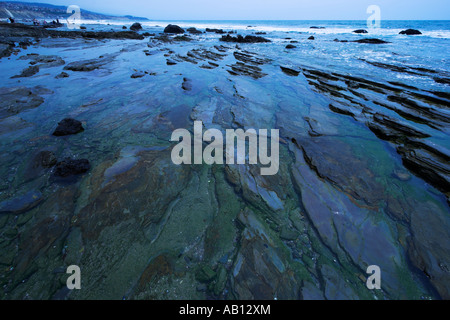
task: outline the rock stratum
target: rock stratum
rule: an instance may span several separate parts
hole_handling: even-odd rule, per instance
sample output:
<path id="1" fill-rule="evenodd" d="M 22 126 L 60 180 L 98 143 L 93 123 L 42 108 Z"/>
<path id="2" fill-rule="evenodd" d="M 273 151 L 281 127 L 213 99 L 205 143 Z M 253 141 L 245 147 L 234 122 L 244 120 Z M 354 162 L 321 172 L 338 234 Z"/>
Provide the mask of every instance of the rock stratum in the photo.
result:
<path id="1" fill-rule="evenodd" d="M 137 33 L 107 33 L 61 32 L 30 27 L 0 25 L 2 40 L 10 48 L 0 62 L 6 73 L 0 91 L 0 249 L 0 298 L 5 299 L 291 299 L 450 299 L 449 153 L 447 146 L 450 122 L 448 84 L 449 70 L 360 57 L 359 51 L 350 59 L 361 68 L 324 64 L 311 59 L 323 49 L 323 43 L 348 50 L 395 50 L 396 43 L 325 41 L 320 34 L 312 42 L 304 33 L 280 40 L 267 33 L 266 38 L 227 35 L 214 31 L 205 33 L 187 29 L 189 35 L 165 33 L 163 26 L 144 37 Z M 193 121 L 202 121 L 205 127 L 222 131 L 232 128 L 280 129 L 280 170 L 275 176 L 260 176 L 261 165 L 173 165 L 171 133 L 180 128 L 192 130 Z M 75 264 L 82 268 L 83 290 L 68 291 L 66 287 L 66 267 Z M 378 265 L 382 271 L 381 290 L 367 290 L 367 266 Z M 297 48 L 285 49 L 294 40 Z M 414 75 L 415 83 L 406 81 Z"/>

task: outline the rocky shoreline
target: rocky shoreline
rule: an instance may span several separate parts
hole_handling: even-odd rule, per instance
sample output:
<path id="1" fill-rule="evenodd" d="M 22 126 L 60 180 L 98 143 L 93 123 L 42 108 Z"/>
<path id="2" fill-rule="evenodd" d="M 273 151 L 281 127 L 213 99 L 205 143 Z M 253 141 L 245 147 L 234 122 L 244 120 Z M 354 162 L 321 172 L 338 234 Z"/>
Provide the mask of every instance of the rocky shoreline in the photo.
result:
<path id="1" fill-rule="evenodd" d="M 1 64 L 7 74 L 0 92 L 0 133 L 2 140 L 0 199 L 0 299 L 448 299 L 450 295 L 449 199 L 450 195 L 450 151 L 438 142 L 449 137 L 450 97 L 445 87 L 450 72 L 416 65 L 399 65 L 359 58 L 357 62 L 380 71 L 423 78 L 438 86 L 432 90 L 391 78 L 373 78 L 295 60 L 302 48 L 314 48 L 322 39 L 301 34 L 272 42 L 269 34 L 233 34 L 217 28 L 201 30 L 170 25 L 157 32 L 134 25 L 135 31 L 60 31 L 21 25 L 0 25 Z M 276 128 L 280 130 L 280 173 L 274 176 L 261 176 L 259 165 L 174 166 L 170 157 L 170 133 L 177 128 L 190 128 L 196 119 L 209 128 Z M 70 293 L 65 286 L 65 267 L 71 264 L 82 265 L 84 291 Z M 382 290 L 370 291 L 365 287 L 366 267 L 377 263 L 383 271 Z M 332 45 L 378 47 L 392 44 L 388 41 L 367 38 L 345 42 L 329 40 Z M 260 49 L 272 45 L 281 52 Z"/>

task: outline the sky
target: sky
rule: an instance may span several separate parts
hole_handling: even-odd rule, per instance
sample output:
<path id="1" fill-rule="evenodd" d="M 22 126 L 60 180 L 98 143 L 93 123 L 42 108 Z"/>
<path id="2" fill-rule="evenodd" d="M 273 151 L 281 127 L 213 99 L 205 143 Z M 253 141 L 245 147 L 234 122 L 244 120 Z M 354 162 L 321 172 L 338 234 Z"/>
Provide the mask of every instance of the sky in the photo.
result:
<path id="1" fill-rule="evenodd" d="M 40 2 L 66 6 L 71 5 L 78 5 L 81 9 L 100 13 L 116 15 L 131 15 L 145 17 L 154 20 L 366 20 L 369 16 L 366 11 L 369 5 L 378 5 L 381 10 L 381 18 L 385 20 L 450 20 L 450 0 L 40 0 L 26 1 L 22 2 Z"/>

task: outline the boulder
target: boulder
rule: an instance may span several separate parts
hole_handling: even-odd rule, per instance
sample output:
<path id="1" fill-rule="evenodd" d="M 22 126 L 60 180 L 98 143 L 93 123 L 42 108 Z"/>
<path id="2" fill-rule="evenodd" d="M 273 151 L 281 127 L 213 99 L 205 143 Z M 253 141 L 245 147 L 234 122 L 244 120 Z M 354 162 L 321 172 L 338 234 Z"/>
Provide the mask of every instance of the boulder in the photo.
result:
<path id="1" fill-rule="evenodd" d="M 220 29 L 216 29 L 206 28 L 206 32 L 211 32 L 219 34 L 225 34 L 226 32 L 224 30 Z"/>
<path id="2" fill-rule="evenodd" d="M 310 40 L 315 40 L 315 37 L 313 36 L 311 36 L 307 39 Z"/>
<path id="3" fill-rule="evenodd" d="M 184 29 L 176 25 L 169 24 L 164 30 L 164 33 L 169 33 L 180 34 L 185 33 Z"/>
<path id="4" fill-rule="evenodd" d="M 77 120 L 70 118 L 66 118 L 64 119 L 58 123 L 58 125 L 53 134 L 55 136 L 63 136 L 75 134 L 76 134 L 85 130 L 84 129 L 81 122 Z"/>
<path id="5" fill-rule="evenodd" d="M 291 44 L 288 44 L 286 47 L 286 49 L 293 49 L 297 47 Z"/>
<path id="6" fill-rule="evenodd" d="M 365 38 L 367 39 L 362 39 L 354 41 L 353 42 L 361 43 L 366 44 L 383 44 L 390 43 L 383 40 L 374 38 Z"/>
<path id="7" fill-rule="evenodd" d="M 368 32 L 367 30 L 363 29 L 357 29 L 359 30 L 354 30 L 353 33 L 362 34 L 367 34 Z"/>
<path id="8" fill-rule="evenodd" d="M 192 28 L 188 28 L 187 31 L 188 32 L 192 34 L 202 34 L 202 31 L 198 30 L 194 27 L 190 27 Z"/>
<path id="9" fill-rule="evenodd" d="M 133 24 L 130 28 L 130 30 L 135 31 L 141 30 L 143 29 L 141 24 L 136 22 L 136 23 Z"/>
<path id="10" fill-rule="evenodd" d="M 237 37 L 230 36 L 229 34 L 225 36 L 224 37 L 223 35 L 220 41 L 228 42 L 247 43 L 262 43 L 271 42 L 271 41 L 265 38 L 257 36 L 248 35 L 244 37 L 240 35 L 235 36 Z"/>
<path id="11" fill-rule="evenodd" d="M 399 33 L 399 34 L 404 35 L 419 35 L 423 34 L 418 30 L 412 29 L 406 29 L 408 30 L 404 30 Z"/>

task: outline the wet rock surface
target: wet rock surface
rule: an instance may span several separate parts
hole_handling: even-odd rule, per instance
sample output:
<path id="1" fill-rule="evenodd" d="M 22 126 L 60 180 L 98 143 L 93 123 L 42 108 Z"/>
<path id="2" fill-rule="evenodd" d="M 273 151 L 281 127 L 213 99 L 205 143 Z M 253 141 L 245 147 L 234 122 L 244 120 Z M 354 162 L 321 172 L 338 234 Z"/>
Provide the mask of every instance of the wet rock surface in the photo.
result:
<path id="1" fill-rule="evenodd" d="M 65 62 L 61 57 L 53 55 L 46 55 L 32 54 L 28 54 L 24 56 L 22 56 L 18 59 L 23 60 L 30 60 L 30 64 L 37 67 L 42 68 L 48 68 L 61 66 L 65 64 Z"/>
<path id="2" fill-rule="evenodd" d="M 54 174 L 57 177 L 61 177 L 63 178 L 75 175 L 79 175 L 87 172 L 90 168 L 90 164 L 88 160 L 84 159 L 75 160 L 73 159 L 67 158 L 62 161 L 57 163 L 56 164 Z"/>
<path id="3" fill-rule="evenodd" d="M 100 68 L 108 64 L 113 61 L 116 55 L 108 55 L 104 56 L 100 56 L 99 58 L 72 62 L 68 64 L 64 67 L 64 70 L 76 71 L 77 72 L 89 72 Z"/>
<path id="4" fill-rule="evenodd" d="M 448 238 L 449 154 L 448 149 L 449 97 L 442 82 L 449 77 L 445 70 L 372 58 L 353 57 L 370 75 L 352 69 L 315 66 L 312 58 L 324 45 L 360 47 L 369 50 L 393 50 L 393 46 L 361 46 L 329 41 L 308 42 L 306 36 L 289 34 L 290 39 L 268 45 L 219 42 L 221 30 L 205 35 L 188 29 L 190 41 L 176 41 L 177 34 L 161 34 L 162 26 L 149 40 L 112 42 L 75 35 L 74 43 L 58 37 L 42 40 L 46 50 L 35 48 L 13 58 L 41 69 L 38 77 L 22 78 L 23 87 L 16 86 L 11 70 L 6 80 L 9 87 L 0 89 L 0 133 L 2 137 L 0 196 L 0 298 L 70 299 L 448 299 L 450 283 Z M 261 176 L 261 165 L 174 165 L 170 155 L 177 142 L 170 142 L 172 131 L 182 128 L 192 132 L 193 121 L 203 120 L 204 129 L 279 128 L 280 168 L 275 176 Z M 89 130 L 63 139 L 49 136 L 58 121 L 66 117 L 87 120 Z M 82 266 L 84 290 L 66 291 L 66 267 L 73 264 Z M 376 263 L 382 270 L 382 290 L 371 291 L 366 288 L 366 267 Z M 34 86 L 40 77 L 46 80 L 50 90 Z M 76 133 L 85 125 L 75 121 L 68 131 Z M 284 50 L 288 40 L 298 42 L 296 50 Z M 68 78 L 55 80 L 66 66 Z M 87 56 L 71 55 L 82 47 Z M 214 42 L 203 41 L 205 37 L 216 37 Z M 422 79 L 433 85 L 424 88 Z M 360 37 L 349 34 L 349 41 Z M 24 32 L 22 26 L 13 33 Z"/>
<path id="5" fill-rule="evenodd" d="M 13 214 L 19 214 L 27 211 L 38 205 L 42 200 L 42 194 L 37 191 L 31 191 L 24 195 L 10 200 L 4 201 L 0 203 L 0 214 L 8 213 Z"/>
<path id="6" fill-rule="evenodd" d="M 448 172 L 445 168 L 448 157 L 448 150 L 437 150 L 431 145 L 420 140 L 430 137 L 430 134 L 419 130 L 415 127 L 414 123 L 425 125 L 441 131 L 445 123 L 450 123 L 450 119 L 445 111 L 447 102 L 431 96 L 403 90 L 389 84 L 385 84 L 343 75 L 336 74 L 330 75 L 319 72 L 306 71 L 305 75 L 311 79 L 310 83 L 318 90 L 336 99 L 342 107 L 330 106 L 331 111 L 353 117 L 366 123 L 369 129 L 381 139 L 398 144 L 397 150 L 402 157 L 404 163 L 415 173 L 425 179 L 439 189 L 448 192 Z M 365 96 L 357 93 L 360 88 L 383 94 L 388 94 L 388 100 L 397 104 L 382 103 L 374 99 L 375 104 L 384 108 L 385 112 L 394 111 L 402 120 L 392 118 L 379 112 L 372 112 L 365 101 Z M 351 90 L 352 95 L 343 95 L 341 87 L 337 87 L 331 84 L 342 79 Z M 416 102 L 412 96 L 421 98 L 429 103 Z M 426 157 L 415 156 L 416 152 Z M 431 161 L 423 160 L 431 157 Z M 413 124 L 407 124 L 412 120 Z M 430 104 L 436 106 L 431 108 Z"/>
<path id="7" fill-rule="evenodd" d="M 145 37 L 133 31 L 122 31 L 118 32 L 110 31 L 67 31 L 47 29 L 18 23 L 14 24 L 2 24 L 0 26 L 0 34 L 5 34 L 9 37 L 24 38 L 24 37 L 39 38 L 53 37 L 54 38 L 70 38 L 103 39 L 137 39 L 141 40 Z"/>
<path id="8" fill-rule="evenodd" d="M 45 100 L 41 95 L 47 95 L 51 93 L 51 91 L 39 86 L 32 88 L 20 87 L 4 88 L 0 88 L 0 95 L 1 99 L 0 104 L 0 119 L 1 119 L 20 113 L 25 110 L 39 107 Z"/>
<path id="9" fill-rule="evenodd" d="M 21 74 L 11 77 L 13 79 L 18 78 L 29 77 L 34 75 L 38 73 L 39 71 L 39 67 L 37 66 L 31 66 L 27 68 L 26 68 L 23 70 L 22 70 Z"/>

